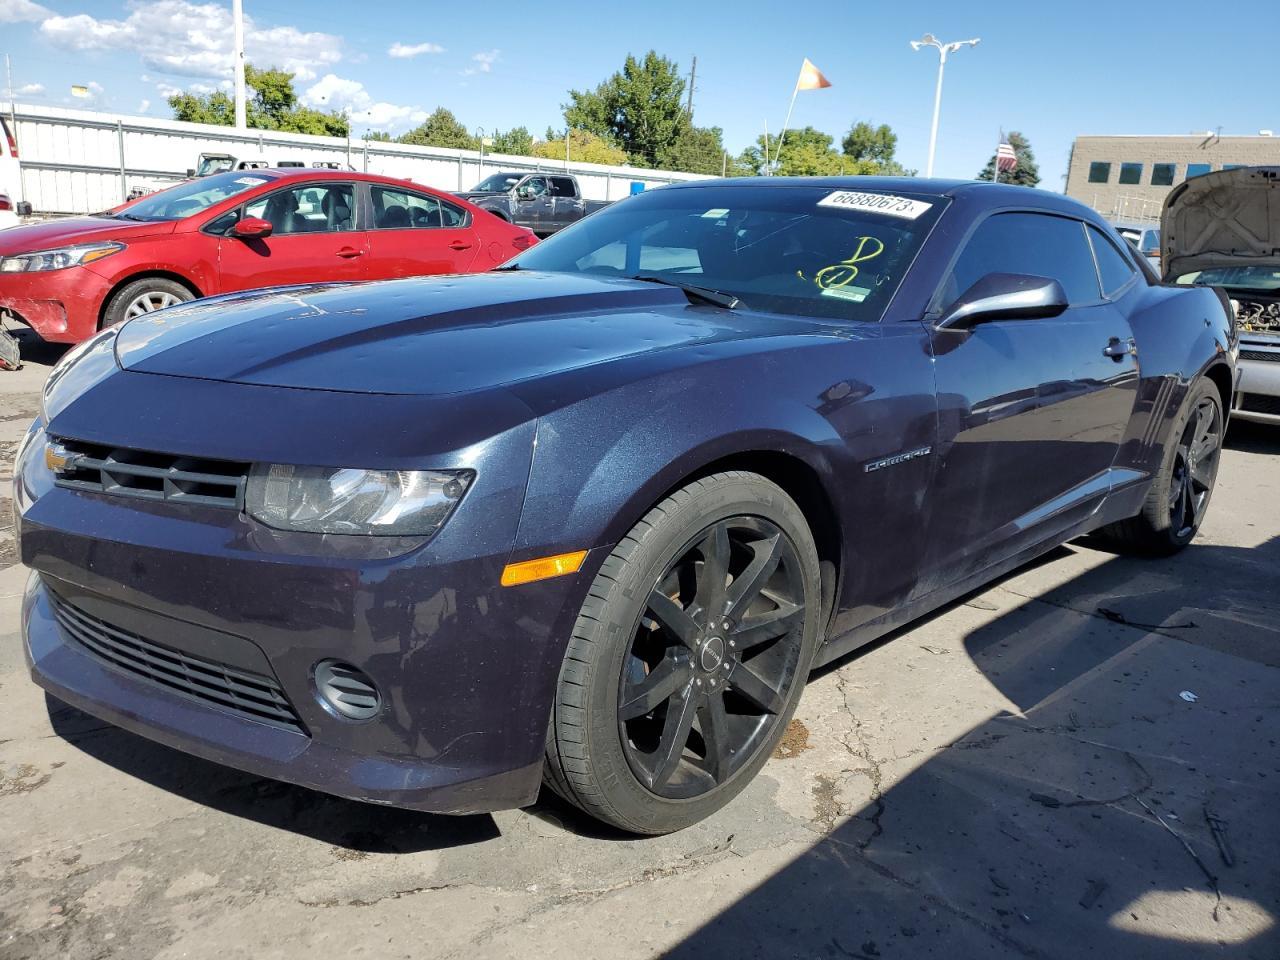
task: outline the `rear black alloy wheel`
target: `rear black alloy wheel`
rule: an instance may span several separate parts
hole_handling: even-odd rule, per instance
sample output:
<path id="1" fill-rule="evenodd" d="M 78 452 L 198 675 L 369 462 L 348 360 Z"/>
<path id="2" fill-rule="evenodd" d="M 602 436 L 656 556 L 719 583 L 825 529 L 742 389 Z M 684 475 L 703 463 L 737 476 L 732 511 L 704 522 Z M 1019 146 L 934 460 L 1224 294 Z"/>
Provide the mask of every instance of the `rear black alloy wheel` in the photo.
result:
<path id="1" fill-rule="evenodd" d="M 766 762 L 795 710 L 818 644 L 822 590 L 817 553 L 804 513 L 782 489 L 757 474 L 731 470 L 692 481 L 653 507 L 616 546 L 597 571 L 574 626 L 560 674 L 547 739 L 545 779 L 554 791 L 596 818 L 632 832 L 660 835 L 702 820 L 736 796 Z"/>
<path id="2" fill-rule="evenodd" d="M 797 677 L 803 648 L 804 586 L 796 549 L 775 524 L 757 517 L 739 516 L 715 522 L 681 551 L 657 580 L 633 633 L 621 676 L 618 713 L 619 732 L 629 765 L 641 782 L 657 796 L 676 799 L 700 796 L 725 783 L 772 733 Z"/>
<path id="3" fill-rule="evenodd" d="M 1194 408 L 1176 447 L 1168 498 L 1171 531 L 1176 538 L 1191 537 L 1202 521 L 1214 486 L 1222 442 L 1223 420 L 1219 406 L 1214 397 L 1201 397 Z"/>

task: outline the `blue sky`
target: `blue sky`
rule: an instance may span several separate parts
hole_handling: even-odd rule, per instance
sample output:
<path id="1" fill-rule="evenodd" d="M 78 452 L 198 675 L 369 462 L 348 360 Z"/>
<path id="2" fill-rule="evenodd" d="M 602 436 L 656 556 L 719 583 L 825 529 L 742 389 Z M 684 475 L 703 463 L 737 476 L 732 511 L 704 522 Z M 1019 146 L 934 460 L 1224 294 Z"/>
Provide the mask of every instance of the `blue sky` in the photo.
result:
<path id="1" fill-rule="evenodd" d="M 776 134 L 802 59 L 809 57 L 834 84 L 830 89 L 800 93 L 792 126 L 813 124 L 838 138 L 858 119 L 889 123 L 899 133 L 899 157 L 908 167 L 925 168 L 937 59 L 933 51 L 913 52 L 907 42 L 929 31 L 946 40 L 981 37 L 980 47 L 961 50 L 948 61 L 936 171 L 941 176 L 972 177 L 991 154 L 1000 128 L 1021 130 L 1032 140 L 1046 189 L 1061 189 L 1072 138 L 1081 133 L 1184 133 L 1221 127 L 1225 134 L 1280 127 L 1280 101 L 1275 97 L 1274 3 L 1061 3 L 1049 4 L 867 3 L 651 2 L 625 5 L 559 0 L 550 4 L 461 3 L 385 0 L 364 5 L 336 0 L 243 0 L 250 20 L 249 59 L 299 71 L 298 90 L 316 104 L 352 108 L 357 125 L 403 131 L 439 104 L 450 108 L 471 128 L 526 126 L 537 135 L 559 124 L 567 89 L 591 87 L 620 66 L 626 54 L 654 48 L 688 68 L 691 56 L 698 56 L 695 122 L 723 127 L 730 150 L 737 153 L 768 126 Z M 1 46 L 13 59 L 13 87 L 21 100 L 168 116 L 165 94 L 176 89 L 210 89 L 230 76 L 230 0 L 0 0 Z M 90 99 L 71 99 L 71 84 L 90 86 Z"/>

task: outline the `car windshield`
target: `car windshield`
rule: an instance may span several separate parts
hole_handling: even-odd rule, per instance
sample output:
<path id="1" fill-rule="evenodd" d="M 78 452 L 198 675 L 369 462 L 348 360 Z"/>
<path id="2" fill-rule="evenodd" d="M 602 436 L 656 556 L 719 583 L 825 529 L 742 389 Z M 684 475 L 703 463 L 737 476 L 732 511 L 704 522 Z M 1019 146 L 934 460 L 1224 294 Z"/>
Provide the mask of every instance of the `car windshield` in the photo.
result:
<path id="1" fill-rule="evenodd" d="M 268 182 L 272 178 L 258 174 L 240 171 L 224 173 L 181 183 L 165 190 L 145 196 L 114 212 L 116 216 L 124 219 L 150 221 L 162 221 L 177 220 L 199 213 L 228 198 Z"/>
<path id="2" fill-rule="evenodd" d="M 653 190 L 610 206 L 545 241 L 514 260 L 509 268 L 633 278 L 656 278 L 730 295 L 750 309 L 837 319 L 875 321 L 881 317 L 928 232 L 947 203 L 946 198 L 913 194 L 894 195 L 811 185 L 769 186 L 721 185 Z"/>
<path id="3" fill-rule="evenodd" d="M 512 188 L 523 178 L 524 174 L 518 173 L 498 173 L 486 178 L 474 187 L 474 192 L 503 192 Z"/>
<path id="4" fill-rule="evenodd" d="M 1273 266 L 1260 266 L 1242 265 L 1208 269 L 1179 276 L 1175 283 L 1187 285 L 1208 285 L 1257 290 L 1280 290 L 1280 270 Z"/>
<path id="5" fill-rule="evenodd" d="M 205 177 L 216 173 L 229 171 L 233 169 L 235 164 L 235 158 L 227 155 L 202 155 L 195 172 L 196 177 Z"/>

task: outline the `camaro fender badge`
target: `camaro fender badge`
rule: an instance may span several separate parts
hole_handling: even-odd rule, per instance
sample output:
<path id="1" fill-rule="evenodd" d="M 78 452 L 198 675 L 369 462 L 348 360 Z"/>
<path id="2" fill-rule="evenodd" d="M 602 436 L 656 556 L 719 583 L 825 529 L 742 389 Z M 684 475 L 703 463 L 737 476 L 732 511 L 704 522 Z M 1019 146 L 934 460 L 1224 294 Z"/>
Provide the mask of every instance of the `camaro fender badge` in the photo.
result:
<path id="1" fill-rule="evenodd" d="M 874 461 L 867 463 L 864 467 L 864 472 L 868 473 L 877 471 L 884 468 L 904 463 L 917 458 L 925 456 L 931 453 L 931 446 L 924 446 Z"/>

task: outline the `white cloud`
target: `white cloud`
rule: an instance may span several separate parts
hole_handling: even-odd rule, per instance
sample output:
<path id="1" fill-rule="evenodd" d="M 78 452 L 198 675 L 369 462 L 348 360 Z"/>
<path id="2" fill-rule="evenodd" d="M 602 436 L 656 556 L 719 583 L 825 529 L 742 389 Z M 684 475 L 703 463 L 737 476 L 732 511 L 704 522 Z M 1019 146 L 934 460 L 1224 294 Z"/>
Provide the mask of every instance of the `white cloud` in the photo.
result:
<path id="1" fill-rule="evenodd" d="M 140 102 L 136 112 L 145 114 L 151 105 L 151 100 L 143 98 Z"/>
<path id="2" fill-rule="evenodd" d="M 500 60 L 500 50 L 492 49 L 494 50 L 478 52 L 473 55 L 471 59 L 477 66 L 467 68 L 462 71 L 463 75 L 473 75 L 479 73 L 490 73 L 494 64 Z"/>
<path id="3" fill-rule="evenodd" d="M 230 6 L 222 3 L 198 3 L 187 0 L 134 0 L 129 6 L 129 15 L 122 20 L 100 19 L 85 13 L 70 16 L 48 15 L 39 26 L 44 38 L 59 46 L 78 51 L 137 50 L 146 68 L 173 75 L 220 79 L 231 76 L 233 69 L 233 32 Z M 249 16 L 245 16 L 246 58 L 260 67 L 277 66 L 296 74 L 300 81 L 315 79 L 317 66 L 327 68 L 343 58 L 342 38 L 331 34 L 303 31 L 293 26 L 259 27 Z"/>
<path id="4" fill-rule="evenodd" d="M 329 73 L 301 94 L 300 99 L 304 105 L 316 108 L 350 112 L 352 126 L 366 126 L 391 131 L 408 128 L 421 123 L 427 118 L 427 112 L 420 107 L 394 104 L 384 101 L 375 101 L 360 82 L 345 78 Z"/>
<path id="5" fill-rule="evenodd" d="M 45 85 L 38 83 L 28 83 L 20 86 L 12 91 L 13 95 L 20 96 L 33 96 L 45 93 Z"/>
<path id="6" fill-rule="evenodd" d="M 34 22 L 43 20 L 54 13 L 49 9 L 29 0 L 0 0 L 0 23 Z"/>
<path id="7" fill-rule="evenodd" d="M 412 58 L 424 54 L 444 53 L 445 48 L 432 42 L 425 42 L 414 45 L 407 45 L 396 41 L 388 50 L 388 55 L 394 58 Z"/>

